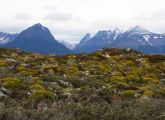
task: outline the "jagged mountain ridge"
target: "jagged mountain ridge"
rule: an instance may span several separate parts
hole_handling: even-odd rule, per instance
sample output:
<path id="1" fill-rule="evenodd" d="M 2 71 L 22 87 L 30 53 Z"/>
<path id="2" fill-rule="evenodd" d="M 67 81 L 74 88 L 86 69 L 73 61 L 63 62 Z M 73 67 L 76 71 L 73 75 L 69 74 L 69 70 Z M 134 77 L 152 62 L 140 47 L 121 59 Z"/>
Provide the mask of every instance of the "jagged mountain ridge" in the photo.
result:
<path id="1" fill-rule="evenodd" d="M 124 31 L 117 28 L 116 28 L 113 30 L 109 30 L 99 31 L 98 33 L 88 40 L 84 42 L 81 40 L 79 44 L 75 48 L 74 50 L 77 52 L 81 53 L 82 52 L 92 52 L 99 49 L 106 48 L 131 48 L 146 53 L 156 53 L 158 54 L 165 53 L 165 48 L 164 50 L 165 42 L 165 35 L 163 34 L 159 34 L 151 32 L 148 30 L 140 26 L 136 26 Z"/>

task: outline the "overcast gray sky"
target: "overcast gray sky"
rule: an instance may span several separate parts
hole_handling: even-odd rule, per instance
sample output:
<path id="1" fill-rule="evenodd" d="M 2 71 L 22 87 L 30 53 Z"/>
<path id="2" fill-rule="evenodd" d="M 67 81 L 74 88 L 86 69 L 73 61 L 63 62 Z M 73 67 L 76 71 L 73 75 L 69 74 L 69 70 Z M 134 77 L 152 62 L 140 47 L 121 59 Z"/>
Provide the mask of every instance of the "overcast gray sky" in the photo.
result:
<path id="1" fill-rule="evenodd" d="M 99 30 L 108 29 L 112 29 L 116 27 L 124 29 L 137 25 L 140 25 L 154 32 L 165 33 L 165 0 L 0 0 L 0 31 L 13 33 L 20 32 L 26 28 L 36 23 L 40 23 L 49 28 L 56 39 L 64 40 L 73 43 L 78 42 L 84 34 L 89 33 L 93 34 Z"/>

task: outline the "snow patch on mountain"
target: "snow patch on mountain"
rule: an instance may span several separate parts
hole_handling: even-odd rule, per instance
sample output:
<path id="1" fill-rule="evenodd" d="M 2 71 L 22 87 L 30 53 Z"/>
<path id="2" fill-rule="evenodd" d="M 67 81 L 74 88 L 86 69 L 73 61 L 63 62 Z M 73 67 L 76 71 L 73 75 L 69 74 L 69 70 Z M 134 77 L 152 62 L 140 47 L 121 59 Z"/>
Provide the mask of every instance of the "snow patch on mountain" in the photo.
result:
<path id="1" fill-rule="evenodd" d="M 145 44 L 142 40 L 138 39 L 137 42 L 138 40 L 141 44 L 145 45 Z"/>
<path id="2" fill-rule="evenodd" d="M 67 42 L 63 40 L 58 40 L 58 42 L 62 44 L 66 47 L 71 50 L 73 50 L 77 44 L 72 44 Z"/>
<path id="3" fill-rule="evenodd" d="M 124 31 L 125 30 L 121 30 L 117 28 L 115 28 L 112 32 L 111 36 L 112 35 L 113 36 L 113 40 L 115 40 L 116 39 L 118 35 L 122 34 Z"/>
<path id="4" fill-rule="evenodd" d="M 143 37 L 148 44 L 151 45 L 152 45 L 149 40 L 150 38 L 150 36 L 148 35 L 144 35 Z"/>
<path id="5" fill-rule="evenodd" d="M 139 25 L 138 25 L 134 27 L 132 27 L 125 32 L 129 33 L 130 35 L 137 34 L 149 34 L 153 33 L 143 27 Z"/>
<path id="6" fill-rule="evenodd" d="M 6 44 L 14 40 L 18 35 L 19 34 L 12 34 L 1 32 L 0 33 L 0 45 Z"/>

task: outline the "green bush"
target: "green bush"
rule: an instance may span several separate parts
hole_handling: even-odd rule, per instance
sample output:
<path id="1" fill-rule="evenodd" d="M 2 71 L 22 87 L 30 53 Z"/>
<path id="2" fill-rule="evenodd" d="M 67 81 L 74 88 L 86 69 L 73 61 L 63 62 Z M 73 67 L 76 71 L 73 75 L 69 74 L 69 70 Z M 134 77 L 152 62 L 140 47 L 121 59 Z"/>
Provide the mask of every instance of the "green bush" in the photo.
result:
<path id="1" fill-rule="evenodd" d="M 4 60 L 0 60 L 0 67 L 5 67 L 7 64 Z"/>
<path id="2" fill-rule="evenodd" d="M 45 90 L 37 90 L 35 91 L 31 94 L 32 98 L 32 99 L 39 100 L 47 99 L 51 99 L 55 96 L 54 95 L 52 92 Z"/>
<path id="3" fill-rule="evenodd" d="M 143 94 L 143 96 L 149 97 L 153 97 L 155 93 L 153 91 L 149 90 L 145 90 Z"/>
<path id="4" fill-rule="evenodd" d="M 35 85 L 31 85 L 30 88 L 32 90 L 45 90 L 45 89 L 42 85 L 36 84 Z"/>
<path id="5" fill-rule="evenodd" d="M 126 79 L 124 77 L 120 76 L 112 76 L 110 79 L 110 81 L 115 82 L 122 82 Z"/>
<path id="6" fill-rule="evenodd" d="M 130 88 L 130 87 L 127 83 L 119 82 L 117 84 L 117 88 L 126 90 Z"/>
<path id="7" fill-rule="evenodd" d="M 2 81 L 2 86 L 8 89 L 17 89 L 17 87 L 21 84 L 21 80 L 17 78 L 11 77 L 5 77 L 7 78 L 3 78 Z"/>
<path id="8" fill-rule="evenodd" d="M 125 91 L 124 91 L 120 93 L 119 92 L 119 96 L 121 96 L 123 98 L 134 98 L 136 93 L 138 92 L 134 90 L 127 90 Z"/>
<path id="9" fill-rule="evenodd" d="M 148 83 L 153 83 L 157 84 L 161 82 L 153 78 L 147 77 L 146 77 L 142 79 L 147 83 L 150 82 Z"/>
<path id="10" fill-rule="evenodd" d="M 65 88 L 64 91 L 66 93 L 70 93 L 74 91 L 74 88 Z"/>
<path id="11" fill-rule="evenodd" d="M 136 75 L 127 75 L 126 78 L 127 82 L 132 82 L 135 83 L 133 82 L 138 83 L 143 83 L 143 80 L 141 79 Z"/>
<path id="12" fill-rule="evenodd" d="M 30 70 L 24 70 L 19 72 L 24 76 L 36 76 L 38 73 L 38 71 L 33 69 L 28 69 Z"/>
<path id="13" fill-rule="evenodd" d="M 35 84 L 43 84 L 43 81 L 41 80 L 37 77 L 33 77 L 32 79 L 32 83 Z"/>

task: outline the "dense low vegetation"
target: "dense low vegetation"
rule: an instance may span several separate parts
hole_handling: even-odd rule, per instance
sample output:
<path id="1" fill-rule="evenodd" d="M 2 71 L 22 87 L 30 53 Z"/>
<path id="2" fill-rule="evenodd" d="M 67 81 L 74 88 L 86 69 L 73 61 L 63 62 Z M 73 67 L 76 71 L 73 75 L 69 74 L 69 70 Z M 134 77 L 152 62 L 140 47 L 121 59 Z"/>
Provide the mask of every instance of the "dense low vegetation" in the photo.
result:
<path id="1" fill-rule="evenodd" d="M 106 49 L 100 50 L 91 54 L 84 54 L 60 56 L 52 55 L 39 55 L 41 54 L 23 52 L 17 49 L 0 49 L 0 119 L 3 120 L 96 120 L 158 120 L 165 120 L 165 55 L 146 55 L 130 49 Z"/>

